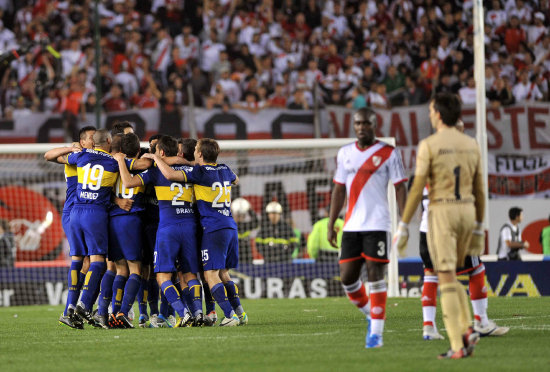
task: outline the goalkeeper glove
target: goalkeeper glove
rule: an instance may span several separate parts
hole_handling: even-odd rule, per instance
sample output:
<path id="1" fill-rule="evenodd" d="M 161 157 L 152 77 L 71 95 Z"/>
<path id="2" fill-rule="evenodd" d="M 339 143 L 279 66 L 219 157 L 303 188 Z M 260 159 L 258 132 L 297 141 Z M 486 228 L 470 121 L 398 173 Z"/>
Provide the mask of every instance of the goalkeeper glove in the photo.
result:
<path id="1" fill-rule="evenodd" d="M 471 256 L 480 256 L 484 252 L 485 248 L 485 233 L 483 229 L 483 225 L 481 222 L 477 222 L 476 226 L 472 233 L 469 252 Z"/>
<path id="2" fill-rule="evenodd" d="M 393 249 L 397 248 L 399 252 L 400 255 L 403 256 L 407 247 L 408 238 L 409 238 L 408 228 L 408 224 L 404 223 L 405 222 L 400 222 L 397 231 L 393 238 Z"/>

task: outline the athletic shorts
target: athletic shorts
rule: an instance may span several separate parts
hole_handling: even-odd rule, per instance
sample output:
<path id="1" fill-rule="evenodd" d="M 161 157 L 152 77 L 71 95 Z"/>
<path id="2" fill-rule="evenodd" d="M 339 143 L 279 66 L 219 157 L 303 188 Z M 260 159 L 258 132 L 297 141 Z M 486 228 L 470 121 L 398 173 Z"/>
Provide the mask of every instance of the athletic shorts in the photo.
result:
<path id="1" fill-rule="evenodd" d="M 236 229 L 227 228 L 218 230 L 210 232 L 204 232 L 202 237 L 201 254 L 204 271 L 216 270 L 234 268 L 238 268 L 238 233 Z"/>
<path id="2" fill-rule="evenodd" d="M 465 264 L 465 258 L 468 254 L 472 233 L 475 227 L 475 208 L 473 203 L 441 203 L 439 204 L 430 204 L 428 212 L 428 231 L 427 236 L 429 252 L 435 271 L 454 271 Z"/>
<path id="3" fill-rule="evenodd" d="M 146 224 L 143 228 L 141 233 L 142 235 L 142 263 L 145 267 L 145 265 L 152 265 L 153 261 L 156 239 L 157 232 L 158 228 L 158 223 L 154 224 Z"/>
<path id="4" fill-rule="evenodd" d="M 389 244 L 389 233 L 385 231 L 372 231 L 352 232 L 344 231 L 342 237 L 341 251 L 340 256 L 339 263 L 347 262 L 362 259 L 383 263 L 389 263 L 389 249 L 391 248 L 391 244 Z"/>
<path id="5" fill-rule="evenodd" d="M 433 265 L 429 254 L 426 233 L 420 231 L 420 238 L 419 245 L 420 255 L 423 261 L 424 269 L 428 270 L 433 271 Z M 456 273 L 460 275 L 468 273 L 472 271 L 482 264 L 482 262 L 478 256 L 466 256 L 464 266 L 456 270 Z"/>
<path id="6" fill-rule="evenodd" d="M 141 218 L 135 213 L 133 214 L 129 214 L 113 216 L 110 217 L 109 226 L 109 250 L 108 254 L 109 260 L 115 262 L 122 259 L 125 259 L 129 261 L 141 261 L 142 241 L 141 237 L 142 229 L 142 225 Z"/>
<path id="7" fill-rule="evenodd" d="M 74 251 L 74 245 L 72 242 L 72 235 L 70 229 L 70 211 L 65 212 L 65 210 L 62 214 L 62 227 L 65 233 L 69 246 L 69 251 L 70 256 L 83 256 L 86 254 L 75 254 L 78 253 Z"/>
<path id="8" fill-rule="evenodd" d="M 70 236 L 69 241 L 71 245 L 70 250 L 71 256 L 84 256 L 101 255 L 106 256 L 108 250 L 109 216 L 107 210 L 102 207 L 87 205 L 75 205 L 71 211 L 70 218 Z"/>
<path id="9" fill-rule="evenodd" d="M 169 273 L 177 272 L 179 270 L 184 273 L 198 273 L 200 266 L 198 255 L 196 236 L 196 223 L 190 219 L 190 221 L 161 227 L 157 230 L 156 242 L 154 254 L 154 273 Z"/>

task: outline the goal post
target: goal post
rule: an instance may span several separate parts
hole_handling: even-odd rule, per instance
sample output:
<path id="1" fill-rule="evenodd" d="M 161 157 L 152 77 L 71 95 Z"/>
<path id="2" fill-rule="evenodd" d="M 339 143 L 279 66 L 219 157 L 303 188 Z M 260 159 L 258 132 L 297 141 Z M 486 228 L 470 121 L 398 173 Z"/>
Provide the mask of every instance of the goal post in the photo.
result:
<path id="1" fill-rule="evenodd" d="M 234 274 L 243 298 L 276 297 L 290 298 L 335 296 L 344 294 L 340 284 L 337 257 L 330 261 L 309 258 L 307 251 L 307 239 L 315 222 L 328 215 L 333 178 L 336 167 L 336 156 L 339 148 L 354 141 L 353 137 L 340 139 L 242 140 L 219 141 L 221 152 L 219 162 L 228 164 L 239 176 L 240 184 L 232 188 L 232 199 L 245 198 L 259 221 L 267 219 L 265 208 L 270 201 L 278 201 L 283 209 L 282 217 L 294 227 L 297 238 L 291 261 L 272 263 L 268 254 L 264 258 L 255 246 L 255 232 L 249 237 L 251 244 L 249 255 L 241 254 L 242 262 Z M 66 267 L 68 263 L 68 245 L 61 226 L 61 219 L 66 187 L 62 165 L 46 162 L 42 155 L 47 151 L 65 144 L 14 144 L 0 146 L 0 220 L 9 221 L 16 247 L 14 268 L 0 269 L 0 290 L 12 289 L 11 306 L 44 303 L 55 305 L 65 300 L 66 280 Z M 388 267 L 388 296 L 393 297 L 399 296 L 397 252 L 390 251 L 390 263 Z M 388 188 L 388 199 L 392 221 L 392 235 L 398 223 L 394 187 L 390 184 Z M 387 143 L 395 145 L 394 138 L 379 138 Z M 149 147 L 145 141 L 142 147 Z"/>

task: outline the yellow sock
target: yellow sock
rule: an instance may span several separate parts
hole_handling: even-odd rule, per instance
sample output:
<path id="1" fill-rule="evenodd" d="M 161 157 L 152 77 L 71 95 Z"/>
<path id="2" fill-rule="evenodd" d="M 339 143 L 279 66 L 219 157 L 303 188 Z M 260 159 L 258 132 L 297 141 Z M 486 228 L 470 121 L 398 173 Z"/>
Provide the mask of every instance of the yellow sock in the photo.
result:
<path id="1" fill-rule="evenodd" d="M 464 286 L 459 283 L 457 283 L 459 297 L 461 309 L 461 314 L 460 321 L 462 330 L 462 334 L 466 332 L 469 326 L 471 326 L 472 321 L 471 312 L 469 304 L 469 299 Z"/>
<path id="2" fill-rule="evenodd" d="M 461 284 L 455 283 L 448 284 L 440 284 L 441 298 L 441 304 L 444 323 L 450 341 L 451 349 L 456 352 L 464 347 L 462 337 L 462 330 L 461 317 L 462 309 L 460 301 L 459 288 L 457 287 Z"/>

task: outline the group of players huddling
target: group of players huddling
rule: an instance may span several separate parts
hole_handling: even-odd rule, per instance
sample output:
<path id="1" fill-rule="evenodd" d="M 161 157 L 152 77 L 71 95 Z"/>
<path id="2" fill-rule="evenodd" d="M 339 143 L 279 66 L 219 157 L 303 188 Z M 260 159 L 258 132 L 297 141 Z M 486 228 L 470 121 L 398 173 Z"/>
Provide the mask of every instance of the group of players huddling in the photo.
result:
<path id="1" fill-rule="evenodd" d="M 220 149 L 216 141 L 209 139 L 179 141 L 169 136 L 158 135 L 151 137 L 149 151 L 140 150 L 140 143 L 129 122 L 114 124 L 112 132 L 85 126 L 80 132 L 80 143 L 50 150 L 44 156 L 47 160 L 65 164 L 67 192 L 62 221 L 70 248 L 71 264 L 68 276 L 68 291 L 66 308 L 59 318 L 60 324 L 79 329 L 86 323 L 99 328 L 134 328 L 131 316 L 133 304 L 137 296 L 140 312 L 139 327 L 168 327 L 213 326 L 216 322 L 215 302 L 225 314 L 219 326 L 234 326 L 248 324 L 248 318 L 241 305 L 237 287 L 227 271 L 238 266 L 238 237 L 236 224 L 231 214 L 231 185 L 238 184 L 238 177 L 225 165 L 216 163 Z M 160 311 L 158 306 L 159 288 L 162 301 Z M 92 306 L 99 298 L 98 306 L 95 311 Z M 206 308 L 203 313 L 203 290 Z"/>

